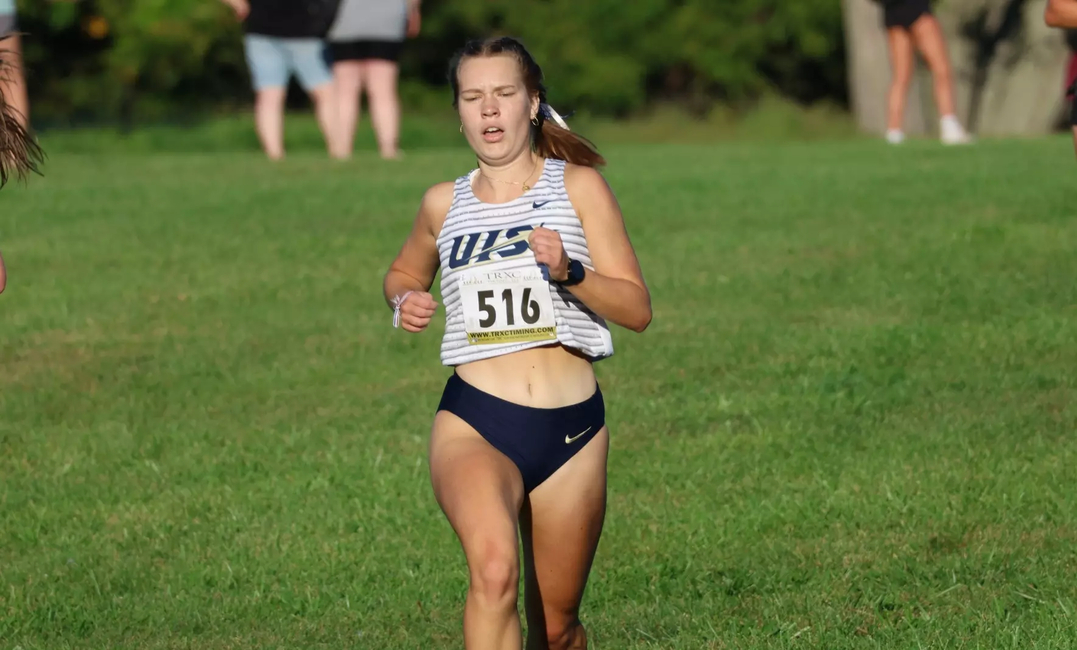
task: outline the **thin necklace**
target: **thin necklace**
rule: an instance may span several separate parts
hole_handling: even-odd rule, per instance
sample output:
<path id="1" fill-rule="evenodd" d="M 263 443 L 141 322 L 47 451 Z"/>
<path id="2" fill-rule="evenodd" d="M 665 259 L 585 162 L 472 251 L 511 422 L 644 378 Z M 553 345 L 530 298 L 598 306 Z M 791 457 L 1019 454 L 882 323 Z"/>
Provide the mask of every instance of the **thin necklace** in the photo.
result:
<path id="1" fill-rule="evenodd" d="M 523 192 L 527 192 L 531 189 L 531 185 L 526 182 L 534 173 L 537 167 L 538 159 L 536 158 L 533 163 L 532 169 L 523 182 L 517 181 L 506 181 L 490 177 L 483 172 L 480 167 L 479 173 L 489 180 L 496 182 L 513 185 L 522 185 Z"/>

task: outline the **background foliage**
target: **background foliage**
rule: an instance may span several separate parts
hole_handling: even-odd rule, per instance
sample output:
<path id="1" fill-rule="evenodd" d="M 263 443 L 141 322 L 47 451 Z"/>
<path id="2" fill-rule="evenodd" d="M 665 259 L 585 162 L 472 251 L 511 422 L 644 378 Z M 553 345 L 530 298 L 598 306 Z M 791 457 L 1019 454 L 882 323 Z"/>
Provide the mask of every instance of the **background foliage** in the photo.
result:
<path id="1" fill-rule="evenodd" d="M 844 58 L 840 3 L 830 0 L 632 0 L 425 0 L 422 36 L 410 42 L 402 66 L 410 96 L 418 100 L 444 84 L 446 59 L 469 37 L 506 33 L 521 37 L 544 66 L 552 101 L 571 109 L 600 115 L 629 116 L 660 103 L 675 103 L 700 115 L 720 103 L 737 108 L 771 92 L 805 103 L 823 100 L 845 103 Z M 242 30 L 229 9 L 215 0 L 92 0 L 47 2 L 19 0 L 19 8 L 36 116 L 54 120 L 159 118 L 225 109 L 249 102 L 250 94 L 241 42 Z"/>

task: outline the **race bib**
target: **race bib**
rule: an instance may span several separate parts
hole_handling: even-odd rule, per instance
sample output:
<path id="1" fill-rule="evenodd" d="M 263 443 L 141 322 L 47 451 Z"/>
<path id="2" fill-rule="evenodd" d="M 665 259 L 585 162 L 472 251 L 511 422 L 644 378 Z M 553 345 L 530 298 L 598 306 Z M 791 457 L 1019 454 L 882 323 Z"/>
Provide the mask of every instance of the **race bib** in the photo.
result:
<path id="1" fill-rule="evenodd" d="M 554 310 L 549 285 L 538 268 L 513 271 L 473 271 L 460 277 L 459 286 L 466 331 L 470 345 L 539 341 L 557 340 Z"/>

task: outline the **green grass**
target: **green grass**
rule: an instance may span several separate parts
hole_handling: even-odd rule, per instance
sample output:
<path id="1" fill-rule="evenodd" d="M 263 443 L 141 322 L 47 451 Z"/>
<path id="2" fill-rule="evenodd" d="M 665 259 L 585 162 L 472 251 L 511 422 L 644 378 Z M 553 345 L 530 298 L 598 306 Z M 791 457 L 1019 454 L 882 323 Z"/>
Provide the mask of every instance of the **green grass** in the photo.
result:
<path id="1" fill-rule="evenodd" d="M 748 111 L 717 108 L 705 117 L 691 116 L 673 106 L 656 106 L 647 114 L 620 121 L 614 121 L 584 114 L 569 116 L 572 127 L 603 143 L 662 144 L 693 144 L 738 141 L 834 140 L 856 138 L 855 125 L 846 111 L 825 105 L 802 107 L 774 97 L 765 97 Z M 48 128 L 44 136 L 52 154 L 141 153 L 211 153 L 251 151 L 259 148 L 251 114 L 230 113 L 209 118 L 189 116 L 183 125 L 163 123 L 147 124 L 126 132 L 118 128 Z M 444 97 L 436 107 L 431 104 L 434 96 L 405 112 L 401 132 L 401 147 L 409 151 L 463 146 L 464 140 L 458 130 L 459 122 Z M 286 145 L 290 152 L 318 153 L 324 150 L 323 139 L 310 112 L 300 109 L 289 113 L 285 122 Z M 374 138 L 365 114 L 357 135 L 357 147 L 362 150 L 376 150 Z"/>
<path id="2" fill-rule="evenodd" d="M 643 336 L 615 330 L 616 356 L 599 364 L 612 434 L 609 515 L 582 613 L 597 648 L 1068 648 L 1077 636 L 1077 439 L 1077 283 L 1072 148 L 1063 138 L 944 148 L 927 141 L 893 149 L 877 142 L 610 146 L 608 177 L 618 195 L 654 297 L 654 322 Z M 422 337 L 394 331 L 380 296 L 380 278 L 405 234 L 424 187 L 467 171 L 473 160 L 466 150 L 427 148 L 394 165 L 365 155 L 345 165 L 305 151 L 276 166 L 249 152 L 84 155 L 57 145 L 42 177 L 0 193 L 0 242 L 11 278 L 0 307 L 0 648 L 458 648 L 466 571 L 457 542 L 431 496 L 425 463 L 426 435 L 447 371 L 436 361 L 440 324 Z"/>

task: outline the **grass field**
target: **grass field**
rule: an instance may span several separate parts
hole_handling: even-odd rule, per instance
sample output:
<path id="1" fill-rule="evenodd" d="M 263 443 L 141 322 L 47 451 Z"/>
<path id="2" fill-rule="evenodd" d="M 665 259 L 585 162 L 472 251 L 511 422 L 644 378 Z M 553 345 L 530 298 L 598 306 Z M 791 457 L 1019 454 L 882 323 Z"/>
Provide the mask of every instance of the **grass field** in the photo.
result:
<path id="1" fill-rule="evenodd" d="M 597 649 L 830 648 L 1069 648 L 1077 637 L 1077 375 L 1077 230 L 1072 147 L 1056 138 L 945 149 L 929 141 L 892 149 L 876 142 L 610 146 L 607 176 L 620 199 L 654 299 L 654 322 L 642 336 L 616 329 L 617 355 L 598 365 L 612 432 L 610 510 L 582 614 Z M 440 324 L 422 337 L 394 331 L 380 295 L 381 276 L 407 230 L 424 187 L 467 171 L 474 161 L 463 149 L 413 150 L 405 163 L 387 164 L 366 156 L 341 166 L 311 150 L 274 166 L 250 152 L 85 155 L 70 141 L 54 149 L 44 177 L 0 193 L 0 242 L 11 280 L 0 300 L 0 649 L 129 648 L 458 648 L 466 574 L 460 550 L 430 493 L 425 459 L 427 431 L 447 372 L 436 360 Z"/>

